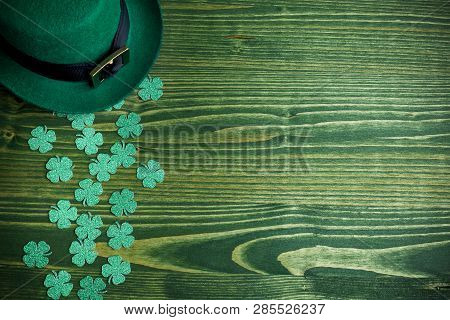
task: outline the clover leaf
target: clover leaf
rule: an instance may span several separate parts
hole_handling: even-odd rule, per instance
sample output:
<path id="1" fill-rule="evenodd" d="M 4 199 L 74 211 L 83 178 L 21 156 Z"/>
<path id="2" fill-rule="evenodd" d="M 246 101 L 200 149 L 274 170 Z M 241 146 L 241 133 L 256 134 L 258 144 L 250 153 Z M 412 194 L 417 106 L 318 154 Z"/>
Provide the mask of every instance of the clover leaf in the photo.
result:
<path id="1" fill-rule="evenodd" d="M 103 193 L 103 189 L 101 183 L 97 182 L 92 182 L 94 181 L 88 178 L 81 181 L 79 183 L 80 188 L 75 190 L 75 199 L 80 202 L 82 202 L 84 206 L 92 206 L 96 205 L 99 201 L 99 197 Z"/>
<path id="2" fill-rule="evenodd" d="M 47 177 L 51 182 L 56 183 L 60 181 L 66 182 L 70 180 L 73 176 L 72 168 L 73 164 L 72 160 L 67 157 L 61 157 L 57 156 L 49 159 L 46 164 L 46 168 L 50 171 L 47 172 Z"/>
<path id="3" fill-rule="evenodd" d="M 110 198 L 109 202 L 112 206 L 111 211 L 114 215 L 118 217 L 124 215 L 122 214 L 128 215 L 134 213 L 137 207 L 137 203 L 134 200 L 134 193 L 126 188 L 121 191 L 114 191 Z"/>
<path id="4" fill-rule="evenodd" d="M 72 122 L 72 128 L 76 129 L 77 130 L 81 130 L 85 128 L 87 126 L 92 126 L 94 122 L 95 118 L 95 116 L 92 112 L 88 114 L 69 114 L 67 115 L 67 119 Z"/>
<path id="5" fill-rule="evenodd" d="M 78 238 L 82 240 L 86 238 L 90 240 L 94 240 L 101 235 L 101 231 L 99 229 L 103 224 L 102 220 L 100 216 L 94 216 L 89 212 L 79 216 L 76 222 L 78 226 L 75 230 L 75 234 L 76 234 Z"/>
<path id="6" fill-rule="evenodd" d="M 123 141 L 119 142 L 117 142 L 113 145 L 111 146 L 110 150 L 113 155 L 112 154 L 112 158 L 118 165 L 118 166 L 122 165 L 124 168 L 128 168 L 135 163 L 136 160 L 134 156 L 137 152 L 136 148 L 133 144 L 129 143 L 127 144 Z"/>
<path id="7" fill-rule="evenodd" d="M 98 181 L 101 182 L 110 181 L 110 174 L 116 174 L 118 165 L 115 160 L 113 160 L 111 156 L 107 154 L 98 154 L 96 159 L 91 159 L 91 163 L 89 165 L 89 171 L 91 175 L 96 176 Z"/>
<path id="8" fill-rule="evenodd" d="M 52 223 L 56 223 L 58 228 L 61 229 L 69 228 L 71 224 L 71 221 L 75 221 L 77 218 L 77 210 L 75 207 L 71 207 L 70 201 L 66 200 L 59 200 L 56 206 L 52 206 L 49 212 L 49 219 Z"/>
<path id="9" fill-rule="evenodd" d="M 97 257 L 97 252 L 94 250 L 96 246 L 95 242 L 89 239 L 81 240 L 79 239 L 72 242 L 69 249 L 69 253 L 73 254 L 72 262 L 79 267 L 85 266 L 85 263 L 90 264 L 94 262 Z"/>
<path id="10" fill-rule="evenodd" d="M 155 188 L 157 183 L 163 182 L 165 174 L 164 170 L 160 168 L 160 163 L 154 160 L 149 160 L 146 164 L 142 164 L 137 170 L 137 177 L 139 180 L 143 180 L 143 186 L 147 188 Z"/>
<path id="11" fill-rule="evenodd" d="M 104 281 L 100 278 L 96 278 L 95 280 L 90 276 L 86 276 L 80 280 L 80 285 L 81 289 L 79 289 L 77 293 L 78 297 L 82 300 L 103 300 L 102 294 L 106 293 L 106 285 Z"/>
<path id="12" fill-rule="evenodd" d="M 129 262 L 123 261 L 120 256 L 116 255 L 117 256 L 112 256 L 108 258 L 108 264 L 104 264 L 102 267 L 102 275 L 108 279 L 108 283 L 112 283 L 115 285 L 119 285 L 125 281 L 125 275 L 128 275 L 131 271 L 131 266 Z"/>
<path id="13" fill-rule="evenodd" d="M 116 250 L 122 247 L 126 248 L 130 248 L 134 242 L 135 238 L 131 234 L 133 233 L 133 229 L 132 225 L 126 222 L 122 223 L 116 222 L 117 223 L 110 226 L 107 231 L 107 235 L 110 239 L 108 245 L 112 248 Z"/>
<path id="14" fill-rule="evenodd" d="M 53 112 L 54 115 L 61 118 L 66 118 L 67 116 L 67 114 L 66 113 L 58 112 Z"/>
<path id="15" fill-rule="evenodd" d="M 28 141 L 29 146 L 31 150 L 39 150 L 40 153 L 45 153 L 53 149 L 53 144 L 56 140 L 56 133 L 52 130 L 48 130 L 46 126 L 39 126 L 35 128 L 31 131 L 32 137 Z"/>
<path id="16" fill-rule="evenodd" d="M 75 141 L 77 149 L 82 150 L 84 150 L 87 155 L 91 155 L 97 153 L 98 151 L 98 147 L 102 145 L 103 143 L 103 137 L 101 133 L 100 132 L 96 132 L 94 128 L 85 128 L 82 130 L 82 134 L 77 134 L 77 137 Z"/>
<path id="17" fill-rule="evenodd" d="M 139 86 L 140 91 L 139 89 L 138 95 L 142 100 L 147 101 L 151 99 L 152 100 L 159 100 L 163 94 L 163 84 L 162 80 L 158 77 L 151 78 L 153 77 L 147 76 Z"/>
<path id="18" fill-rule="evenodd" d="M 141 117 L 137 114 L 132 112 L 127 115 L 121 115 L 116 122 L 116 126 L 120 129 L 118 129 L 118 133 L 121 137 L 125 139 L 130 137 L 130 136 L 134 138 L 140 136 L 143 130 L 143 126 L 139 123 L 141 119 Z"/>
<path id="19" fill-rule="evenodd" d="M 71 275 L 66 271 L 63 270 L 59 272 L 54 271 L 46 276 L 44 283 L 45 287 L 49 288 L 47 291 L 47 295 L 54 300 L 58 300 L 62 296 L 67 297 L 73 289 L 73 284 L 68 282 L 71 280 Z"/>
<path id="20" fill-rule="evenodd" d="M 33 267 L 40 268 L 44 268 L 49 262 L 48 256 L 52 254 L 50 251 L 50 247 L 45 241 L 39 241 L 38 243 L 31 241 L 25 245 L 23 249 L 25 254 L 23 257 L 23 261 L 27 267 L 31 268 Z"/>
<path id="21" fill-rule="evenodd" d="M 110 107 L 104 110 L 108 111 L 112 111 L 112 109 L 118 110 L 121 109 L 125 102 L 124 100 L 123 100 L 119 102 L 111 107 Z"/>

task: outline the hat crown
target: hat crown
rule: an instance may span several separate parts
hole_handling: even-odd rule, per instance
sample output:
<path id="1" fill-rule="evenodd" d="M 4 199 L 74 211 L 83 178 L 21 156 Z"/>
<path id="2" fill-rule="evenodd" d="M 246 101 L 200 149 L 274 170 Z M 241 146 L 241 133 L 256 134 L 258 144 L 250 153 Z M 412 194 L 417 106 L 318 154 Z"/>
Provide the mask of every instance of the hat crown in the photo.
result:
<path id="1" fill-rule="evenodd" d="M 5 0 L 0 3 L 0 32 L 7 41 L 21 51 L 38 59 L 54 63 L 76 63 L 97 60 L 103 56 L 109 50 L 118 26 L 120 15 L 120 0 L 74 0 Z"/>

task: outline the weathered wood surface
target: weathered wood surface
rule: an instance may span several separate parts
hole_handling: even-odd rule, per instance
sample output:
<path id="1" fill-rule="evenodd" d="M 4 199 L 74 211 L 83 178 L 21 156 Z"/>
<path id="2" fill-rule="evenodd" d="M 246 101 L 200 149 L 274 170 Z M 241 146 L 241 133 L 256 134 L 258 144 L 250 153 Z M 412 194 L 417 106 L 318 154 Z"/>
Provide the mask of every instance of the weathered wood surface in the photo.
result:
<path id="1" fill-rule="evenodd" d="M 172 0 L 162 2 L 165 20 L 165 40 L 159 60 L 152 73 L 165 81 L 165 96 L 158 102 L 141 103 L 133 93 L 126 101 L 125 109 L 140 113 L 147 132 L 138 140 L 140 161 L 152 158 L 160 161 L 167 172 L 166 181 L 154 190 L 143 190 L 135 178 L 135 168 L 123 169 L 106 184 L 101 203 L 90 212 L 101 215 L 106 224 L 114 223 L 106 200 L 113 191 L 127 186 L 137 192 L 138 212 L 127 220 L 134 224 L 137 241 L 132 249 L 119 252 L 132 263 L 133 272 L 122 286 L 111 288 L 105 298 L 239 298 L 281 298 L 442 299 L 450 297 L 450 169 L 449 157 L 450 83 L 450 5 L 445 1 L 295 1 L 228 1 Z M 67 248 L 74 237 L 73 230 L 60 231 L 48 222 L 48 208 L 60 199 L 71 199 L 78 180 L 87 177 L 88 158 L 74 147 L 75 132 L 67 121 L 29 105 L 2 89 L 0 96 L 0 296 L 6 298 L 45 298 L 44 274 L 25 268 L 21 262 L 22 247 L 28 240 L 47 240 L 53 251 L 50 268 L 66 268 L 77 282 L 84 274 L 99 275 L 101 265 L 112 252 L 105 244 L 106 236 L 99 238 L 98 251 L 101 256 L 94 265 L 82 269 L 72 266 Z M 76 164 L 74 179 L 68 184 L 53 185 L 45 179 L 45 163 L 51 155 L 69 155 Z M 58 138 L 53 151 L 44 155 L 28 150 L 27 141 L 31 129 L 42 123 L 55 130 Z M 121 111 L 97 113 L 95 128 L 105 133 L 104 152 L 118 139 L 114 123 Z"/>

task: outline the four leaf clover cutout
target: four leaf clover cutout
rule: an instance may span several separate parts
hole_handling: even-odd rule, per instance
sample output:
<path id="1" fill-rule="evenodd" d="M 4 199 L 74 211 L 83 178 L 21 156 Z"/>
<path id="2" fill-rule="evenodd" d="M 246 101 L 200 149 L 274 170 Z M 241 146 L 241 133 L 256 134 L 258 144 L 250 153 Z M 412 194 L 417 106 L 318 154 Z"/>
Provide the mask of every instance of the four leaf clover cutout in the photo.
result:
<path id="1" fill-rule="evenodd" d="M 121 115 L 116 122 L 117 127 L 119 128 L 118 131 L 119 136 L 120 136 L 124 139 L 126 139 L 130 137 L 130 136 L 134 138 L 140 136 L 143 130 L 142 124 L 140 124 L 141 117 L 137 114 L 133 112 L 132 112 L 127 115 Z"/>
<path id="2" fill-rule="evenodd" d="M 44 268 L 49 262 L 48 256 L 51 255 L 50 246 L 44 241 L 39 241 L 38 243 L 31 241 L 25 245 L 23 249 L 25 254 L 23 257 L 23 261 L 27 267 L 32 268 L 34 267 L 39 268 Z"/>
<path id="3" fill-rule="evenodd" d="M 95 241 L 102 233 L 103 222 L 100 215 L 93 215 L 89 212 L 78 215 L 77 208 L 71 205 L 70 200 L 60 200 L 48 212 L 50 222 L 54 223 L 60 229 L 70 229 L 72 222 L 76 222 L 75 233 L 77 239 L 70 244 L 69 251 L 72 256 L 72 263 L 79 267 L 94 263 L 98 255 Z M 110 148 L 110 154 L 100 153 L 88 164 L 88 171 L 97 181 L 87 178 L 80 180 L 73 197 L 84 206 L 94 206 L 98 204 L 103 191 L 102 182 L 109 181 L 112 174 L 116 173 L 119 167 L 129 168 L 136 163 L 137 150 L 135 146 L 122 140 L 114 143 Z M 71 123 L 72 128 L 80 131 L 75 140 L 76 147 L 89 155 L 97 154 L 104 141 L 102 134 L 91 127 L 94 123 L 95 117 L 94 113 L 84 114 L 73 114 L 57 113 L 57 117 L 66 117 Z M 49 297 L 56 300 L 70 295 L 73 288 L 70 273 L 64 270 L 50 272 L 45 278 L 44 283 Z M 23 263 L 30 268 L 44 268 L 49 264 L 50 246 L 44 241 L 30 241 L 23 246 Z M 69 157 L 54 155 L 46 161 L 47 177 L 52 183 L 67 182 L 74 177 L 73 162 Z M 130 223 L 117 221 L 107 228 L 108 244 L 114 250 L 130 248 L 134 244 L 133 227 Z M 137 207 L 133 191 L 126 188 L 111 193 L 109 200 L 111 213 L 118 218 L 131 215 L 136 211 Z M 107 258 L 108 263 L 101 265 L 101 275 L 108 279 L 108 284 L 119 285 L 125 281 L 125 276 L 131 273 L 131 264 L 116 254 Z M 108 286 L 103 279 L 87 275 L 79 281 L 78 298 L 82 300 L 102 300 Z M 38 126 L 32 130 L 28 143 L 30 149 L 45 153 L 51 151 L 56 140 L 56 133 L 45 126 Z M 143 130 L 140 116 L 132 111 L 119 116 L 116 122 L 118 129 L 117 133 L 122 139 L 135 138 L 141 135 Z M 137 168 L 137 177 L 146 188 L 153 188 L 164 179 L 164 171 L 157 161 L 151 160 Z M 162 95 L 163 84 L 160 78 L 147 77 L 139 86 L 138 96 L 144 100 L 158 100 Z M 106 110 L 120 110 L 126 101 L 123 100 Z"/>
<path id="4" fill-rule="evenodd" d="M 72 160 L 67 157 L 61 157 L 57 156 L 49 159 L 46 164 L 46 168 L 48 169 L 47 177 L 51 182 L 56 183 L 60 181 L 66 182 L 70 180 L 73 176 L 72 167 L 73 169 L 73 164 Z"/>
<path id="5" fill-rule="evenodd" d="M 103 300 L 102 294 L 106 293 L 106 285 L 104 281 L 100 278 L 93 279 L 91 276 L 87 276 L 80 280 L 80 285 L 81 289 L 77 293 L 78 297 L 82 300 Z"/>
<path id="6" fill-rule="evenodd" d="M 145 164 L 141 165 L 137 170 L 137 177 L 139 180 L 143 180 L 143 186 L 147 188 L 155 188 L 157 183 L 163 182 L 165 174 L 164 170 L 160 166 L 159 162 L 154 160 L 150 160 Z"/>
<path id="7" fill-rule="evenodd" d="M 66 200 L 59 200 L 56 206 L 52 206 L 49 212 L 49 219 L 52 223 L 56 223 L 58 228 L 61 229 L 69 228 L 71 224 L 71 221 L 75 221 L 78 216 L 76 207 L 72 207 L 70 201 Z"/>
<path id="8" fill-rule="evenodd" d="M 100 216 L 94 216 L 89 212 L 80 215 L 76 221 L 78 227 L 75 229 L 75 233 L 78 239 L 84 240 L 85 239 L 94 240 L 101 235 L 101 231 L 99 229 L 103 224 L 102 220 Z"/>
<path id="9" fill-rule="evenodd" d="M 46 153 L 53 149 L 53 144 L 56 140 L 56 133 L 52 130 L 48 130 L 46 126 L 39 126 L 35 128 L 31 131 L 32 137 L 28 141 L 29 146 L 32 151 L 37 150 L 41 153 Z"/>
<path id="10" fill-rule="evenodd" d="M 124 141 L 120 142 L 116 142 L 110 149 L 112 155 L 111 159 L 116 162 L 118 166 L 123 166 L 124 168 L 128 168 L 136 162 L 136 160 L 134 157 L 137 151 L 135 146 L 131 143 L 127 144 L 126 145 Z"/>
<path id="11" fill-rule="evenodd" d="M 110 175 L 116 173 L 118 165 L 116 161 L 108 154 L 98 154 L 96 159 L 92 159 L 89 165 L 89 171 L 91 175 L 96 176 L 99 182 L 105 182 L 110 180 Z"/>
<path id="12" fill-rule="evenodd" d="M 125 282 L 125 275 L 128 275 L 131 271 L 131 266 L 129 262 L 123 261 L 121 257 L 117 255 L 108 258 L 108 264 L 104 264 L 102 267 L 102 275 L 107 278 L 109 283 L 113 283 L 114 285 L 118 285 Z"/>
<path id="13" fill-rule="evenodd" d="M 98 151 L 98 147 L 102 145 L 103 145 L 103 135 L 99 132 L 95 132 L 97 131 L 93 128 L 86 128 L 82 129 L 82 134 L 78 134 L 76 139 L 75 142 L 76 145 L 79 150 L 84 150 L 87 155 L 92 155 L 97 153 Z"/>
<path id="14" fill-rule="evenodd" d="M 159 100 L 163 94 L 163 84 L 162 80 L 158 77 L 153 77 L 147 76 L 139 86 L 140 90 L 139 90 L 138 94 L 141 99 L 145 101 L 152 100 Z"/>
<path id="15" fill-rule="evenodd" d="M 95 118 L 95 116 L 92 112 L 88 114 L 69 114 L 67 115 L 67 119 L 72 122 L 72 128 L 79 130 L 83 130 L 86 126 L 92 126 L 94 122 Z"/>
<path id="16" fill-rule="evenodd" d="M 95 182 L 91 179 L 88 178 L 81 181 L 79 183 L 80 188 L 75 190 L 75 199 L 80 202 L 82 202 L 84 206 L 93 206 L 99 203 L 99 196 L 103 193 L 103 189 L 101 183 Z"/>
<path id="17" fill-rule="evenodd" d="M 83 267 L 86 263 L 91 264 L 95 261 L 97 257 L 97 253 L 95 250 L 96 245 L 94 241 L 87 239 L 81 240 L 79 239 L 72 242 L 69 249 L 69 253 L 73 254 L 72 262 L 79 267 Z"/>
<path id="18" fill-rule="evenodd" d="M 116 224 L 110 226 L 107 231 L 107 236 L 110 237 L 108 244 L 110 247 L 116 250 L 122 247 L 126 248 L 130 248 L 135 240 L 134 236 L 131 235 L 133 231 L 133 227 L 129 223 L 125 222 L 121 224 L 117 221 Z"/>
<path id="19" fill-rule="evenodd" d="M 137 205 L 136 201 L 134 199 L 134 194 L 131 190 L 127 189 L 123 189 L 122 191 L 117 191 L 112 194 L 108 202 L 112 205 L 111 207 L 111 211 L 115 216 L 119 217 L 123 215 L 129 215 L 135 212 Z"/>
<path id="20" fill-rule="evenodd" d="M 73 284 L 68 282 L 71 280 L 71 275 L 66 271 L 63 270 L 58 272 L 54 271 L 46 276 L 44 283 L 45 287 L 49 288 L 47 291 L 48 296 L 53 299 L 57 300 L 62 296 L 67 297 L 73 289 Z"/>

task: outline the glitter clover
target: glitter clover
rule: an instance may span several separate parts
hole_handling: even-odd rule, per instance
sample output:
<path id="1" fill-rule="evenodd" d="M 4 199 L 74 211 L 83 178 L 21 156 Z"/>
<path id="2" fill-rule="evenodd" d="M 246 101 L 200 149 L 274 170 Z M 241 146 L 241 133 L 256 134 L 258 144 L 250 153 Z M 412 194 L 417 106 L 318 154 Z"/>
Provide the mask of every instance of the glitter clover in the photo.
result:
<path id="1" fill-rule="evenodd" d="M 94 240 L 102 234 L 99 228 L 103 226 L 102 220 L 100 216 L 91 216 L 93 215 L 89 212 L 79 216 L 76 222 L 78 226 L 75 230 L 75 233 L 80 240 L 86 239 L 86 238 L 90 240 Z"/>
<path id="2" fill-rule="evenodd" d="M 125 188 L 121 191 L 116 191 L 110 196 L 109 202 L 112 206 L 111 211 L 114 215 L 118 217 L 124 214 L 128 216 L 130 214 L 134 213 L 137 207 L 137 203 L 134 199 L 134 193 L 130 190 Z"/>
<path id="3" fill-rule="evenodd" d="M 141 119 L 141 117 L 137 114 L 132 112 L 127 115 L 121 115 L 116 122 L 116 126 L 119 128 L 118 131 L 119 136 L 120 136 L 124 139 L 126 139 L 130 137 L 130 136 L 134 138 L 140 136 L 143 130 L 143 126 L 139 123 Z"/>
<path id="4" fill-rule="evenodd" d="M 48 130 L 46 126 L 39 126 L 35 128 L 31 131 L 32 137 L 28 141 L 29 146 L 32 151 L 37 150 L 41 153 L 45 153 L 53 149 L 53 144 L 56 140 L 56 133 L 52 130 Z"/>
<path id="5" fill-rule="evenodd" d="M 132 225 L 126 222 L 122 223 L 116 222 L 117 223 L 110 226 L 107 231 L 107 235 L 110 239 L 108 245 L 112 248 L 116 250 L 122 247 L 126 248 L 130 248 L 134 242 L 135 238 L 131 234 L 133 233 L 133 229 Z"/>
<path id="6" fill-rule="evenodd" d="M 108 283 L 113 283 L 114 285 L 118 285 L 125 282 L 125 275 L 128 275 L 131 271 L 131 266 L 129 262 L 123 261 L 120 256 L 116 255 L 117 256 L 112 256 L 108 258 L 108 264 L 104 264 L 102 267 L 102 275 L 106 278 L 108 278 Z"/>
<path id="7" fill-rule="evenodd" d="M 58 300 L 62 296 L 67 297 L 73 289 L 73 284 L 68 282 L 71 280 L 71 275 L 66 271 L 63 270 L 59 272 L 54 271 L 46 276 L 44 283 L 45 287 L 49 288 L 47 291 L 47 295 L 54 300 Z"/>
<path id="8" fill-rule="evenodd" d="M 58 112 L 53 112 L 54 115 L 61 118 L 66 118 L 67 116 L 67 114 L 66 113 Z"/>
<path id="9" fill-rule="evenodd" d="M 139 86 L 140 91 L 139 89 L 138 95 L 143 101 L 153 100 L 155 101 L 160 99 L 163 94 L 163 84 L 162 80 L 158 77 L 153 77 L 147 76 L 142 82 Z"/>
<path id="10" fill-rule="evenodd" d="M 82 300 L 103 300 L 102 294 L 106 293 L 106 285 L 101 278 L 96 278 L 95 280 L 90 276 L 86 276 L 80 280 L 80 288 L 77 293 L 78 297 Z"/>
<path id="11" fill-rule="evenodd" d="M 39 268 L 44 268 L 49 262 L 48 256 L 52 254 L 50 251 L 50 247 L 45 241 L 39 241 L 38 243 L 31 241 L 24 246 L 23 250 L 25 254 L 22 259 L 26 266 L 30 268 L 34 267 Z"/>
<path id="12" fill-rule="evenodd" d="M 133 144 L 129 143 L 127 144 L 123 141 L 119 142 L 117 142 L 113 145 L 111 146 L 110 150 L 113 155 L 112 154 L 112 158 L 118 165 L 118 166 L 122 165 L 124 168 L 128 168 L 135 163 L 136 160 L 134 156 L 137 152 L 136 148 Z"/>
<path id="13" fill-rule="evenodd" d="M 111 107 L 110 107 L 104 110 L 108 111 L 112 111 L 113 109 L 117 110 L 121 109 L 125 102 L 125 100 L 123 100 L 119 102 Z"/>
<path id="14" fill-rule="evenodd" d="M 88 178 L 81 181 L 79 183 L 80 188 L 75 190 L 75 198 L 77 201 L 82 202 L 84 206 L 93 206 L 99 203 L 99 196 L 103 193 L 103 189 L 101 183 L 97 182 L 92 182 L 94 181 Z"/>
<path id="15" fill-rule="evenodd" d="M 47 173 L 47 177 L 51 182 L 56 183 L 60 181 L 66 182 L 70 180 L 73 176 L 72 167 L 73 169 L 73 164 L 72 160 L 67 157 L 61 157 L 57 156 L 49 159 L 47 163 L 46 162 L 46 169 L 50 170 Z"/>
<path id="16" fill-rule="evenodd" d="M 91 159 L 91 163 L 89 165 L 89 171 L 91 175 L 96 176 L 99 182 L 105 182 L 110 180 L 110 175 L 116 173 L 118 165 L 116 161 L 112 159 L 111 155 L 105 154 L 98 154 L 96 159 Z"/>
<path id="17" fill-rule="evenodd" d="M 77 137 L 75 141 L 77 149 L 82 150 L 84 150 L 87 155 L 92 155 L 98 152 L 98 147 L 102 145 L 103 143 L 103 137 L 101 133 L 100 132 L 96 132 L 94 128 L 85 128 L 82 130 L 82 134 L 77 134 Z"/>
<path id="18" fill-rule="evenodd" d="M 142 164 L 137 170 L 137 177 L 139 180 L 143 180 L 143 186 L 147 188 L 155 188 L 157 183 L 163 182 L 165 174 L 164 170 L 160 168 L 160 163 L 154 160 L 149 160 L 147 164 Z"/>
<path id="19" fill-rule="evenodd" d="M 86 265 L 84 263 L 91 264 L 95 261 L 97 257 L 97 253 L 95 250 L 96 245 L 94 241 L 87 239 L 81 240 L 79 239 L 72 242 L 69 249 L 69 253 L 73 254 L 72 262 L 79 267 Z"/>
<path id="20" fill-rule="evenodd" d="M 87 114 L 69 114 L 67 115 L 67 119 L 72 122 L 72 128 L 76 129 L 77 130 L 82 130 L 87 126 L 92 126 L 94 122 L 95 118 L 95 116 L 92 112 Z"/>
<path id="21" fill-rule="evenodd" d="M 66 200 L 59 200 L 56 206 L 52 206 L 49 212 L 49 219 L 52 223 L 56 223 L 58 228 L 61 229 L 69 228 L 71 224 L 71 221 L 75 221 L 78 217 L 77 213 L 77 209 L 75 207 L 71 207 L 70 201 Z"/>

